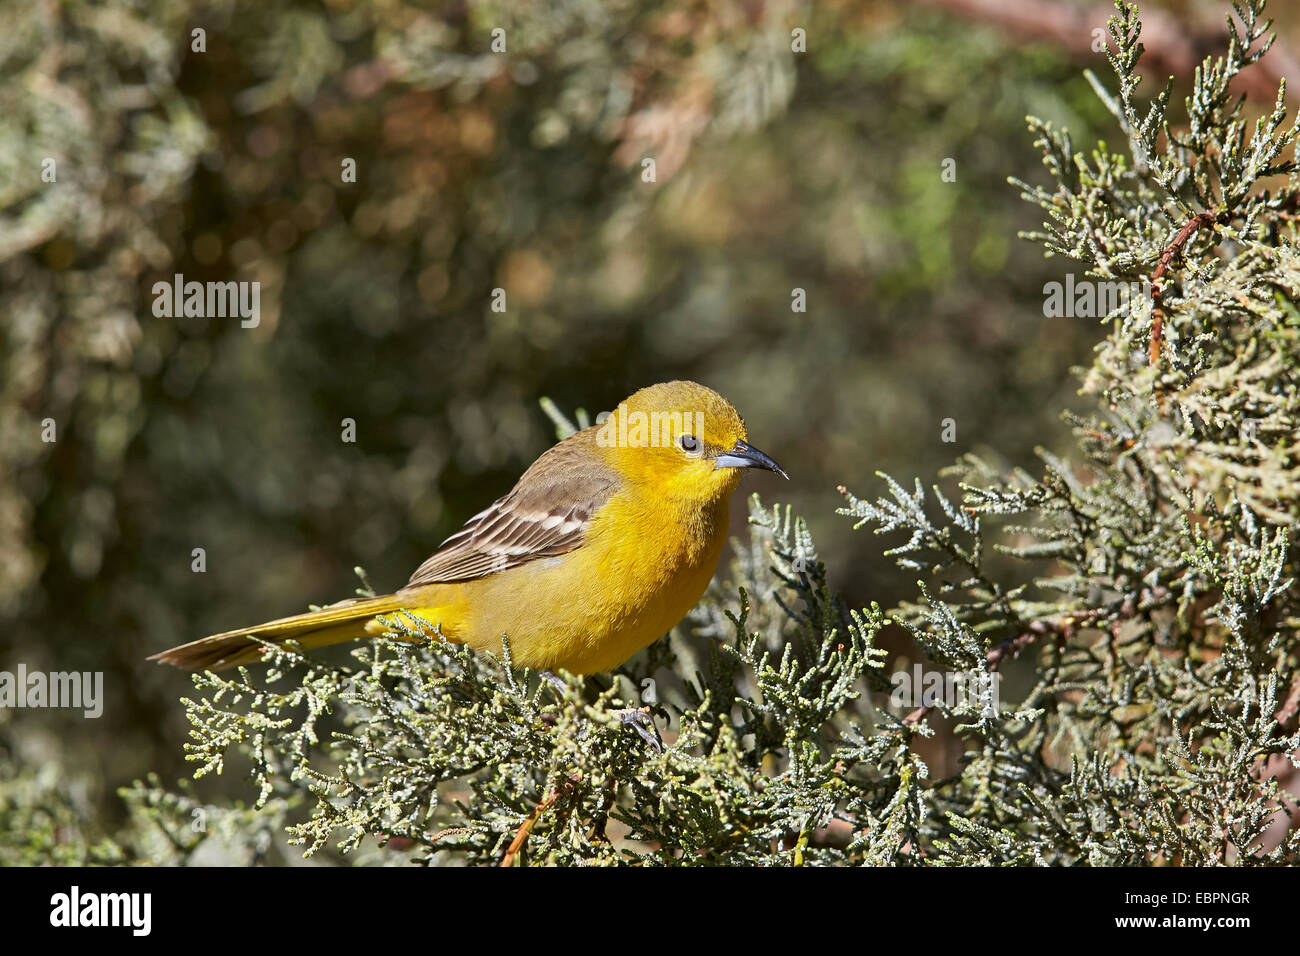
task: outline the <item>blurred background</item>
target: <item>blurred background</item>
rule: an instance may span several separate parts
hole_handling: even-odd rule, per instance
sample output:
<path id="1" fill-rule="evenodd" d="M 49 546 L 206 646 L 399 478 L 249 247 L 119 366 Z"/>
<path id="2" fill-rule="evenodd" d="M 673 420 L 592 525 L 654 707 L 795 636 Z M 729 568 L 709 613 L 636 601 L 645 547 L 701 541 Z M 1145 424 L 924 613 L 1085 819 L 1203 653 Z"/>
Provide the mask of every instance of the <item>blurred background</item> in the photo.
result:
<path id="1" fill-rule="evenodd" d="M 7 1 L 0 6 L 0 669 L 103 671 L 106 701 L 98 721 L 65 711 L 0 711 L 0 760 L 75 769 L 92 803 L 111 816 L 113 788 L 149 771 L 182 777 L 184 675 L 144 659 L 173 644 L 351 596 L 360 564 L 378 589 L 394 589 L 448 533 L 507 489 L 556 434 L 537 401 L 598 413 L 650 382 L 691 377 L 728 395 L 747 419 L 752 439 L 790 471 L 789 485 L 748 477 L 743 487 L 806 515 L 836 584 L 856 603 L 893 604 L 910 580 L 835 511 L 839 483 L 863 495 L 880 489 L 875 470 L 926 481 L 967 450 L 1032 467 L 1034 446 L 1069 447 L 1059 411 L 1077 401 L 1071 372 L 1103 332 L 1089 320 L 1043 318 L 1043 285 L 1072 270 L 1016 236 L 1040 222 L 1007 177 L 1045 180 L 1023 119 L 1029 112 L 1070 127 L 1079 148 L 1118 134 L 1081 73 L 1110 74 L 1094 45 L 1109 5 L 1050 0 L 895 2 L 410 2 Z M 1151 78 L 1179 72 L 1182 97 L 1194 62 L 1219 41 L 1224 4 L 1145 2 Z M 152 286 L 179 273 L 187 280 L 260 282 L 260 320 L 155 316 Z M 1296 3 L 1276 3 L 1285 48 L 1256 69 L 1266 101 L 1300 34 Z M 230 774 L 207 785 L 246 798 L 247 786 Z M 493 289 L 505 289 L 506 311 L 492 311 Z M 192 570 L 194 548 L 205 549 L 206 571 Z M 344 419 L 355 421 L 355 442 L 342 441 Z"/>

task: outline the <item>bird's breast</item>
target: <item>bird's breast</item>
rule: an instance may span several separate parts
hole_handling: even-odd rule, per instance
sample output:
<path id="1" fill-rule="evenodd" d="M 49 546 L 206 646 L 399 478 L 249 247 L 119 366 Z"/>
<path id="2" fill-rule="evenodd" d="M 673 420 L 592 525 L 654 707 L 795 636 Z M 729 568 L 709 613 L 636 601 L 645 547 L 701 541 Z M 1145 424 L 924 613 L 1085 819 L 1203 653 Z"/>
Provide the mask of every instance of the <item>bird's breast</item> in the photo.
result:
<path id="1" fill-rule="evenodd" d="M 582 674 L 611 670 L 660 637 L 678 623 L 702 595 L 714 573 L 726 540 L 728 516 L 726 500 L 688 515 L 656 503 L 615 497 L 596 514 L 581 546 L 563 556 L 538 560 L 459 586 L 465 622 L 455 638 L 485 650 L 501 651 L 501 634 L 508 634 L 515 663 L 535 669 L 563 669 Z"/>

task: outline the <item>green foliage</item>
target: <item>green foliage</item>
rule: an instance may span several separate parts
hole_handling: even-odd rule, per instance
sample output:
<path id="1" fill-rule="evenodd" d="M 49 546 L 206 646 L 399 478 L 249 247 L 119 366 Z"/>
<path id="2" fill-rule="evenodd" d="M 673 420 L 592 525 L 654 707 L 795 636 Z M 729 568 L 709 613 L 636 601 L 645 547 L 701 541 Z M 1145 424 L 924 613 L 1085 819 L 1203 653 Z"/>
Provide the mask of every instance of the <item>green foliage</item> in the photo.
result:
<path id="1" fill-rule="evenodd" d="M 1022 186 L 1051 218 L 1036 238 L 1049 252 L 1087 264 L 1091 276 L 1151 281 L 1155 294 L 1123 303 L 1105 319 L 1112 326 L 1084 377 L 1084 392 L 1100 397 L 1100 411 L 1074 420 L 1084 460 L 1067 463 L 1043 451 L 1044 473 L 1000 475 L 972 456 L 955 466 L 963 495 L 960 508 L 933 490 L 942 519 L 932 523 L 920 482 L 911 494 L 890 480 L 890 496 L 873 502 L 849 495 L 845 512 L 879 532 L 908 531 L 912 537 L 894 552 L 901 566 L 935 578 L 896 614 L 933 661 L 957 669 L 995 667 L 1022 652 L 1033 652 L 1027 690 L 1013 712 L 956 728 L 966 745 L 965 767 L 930 793 L 947 814 L 929 846 L 944 863 L 1296 863 L 1300 845 L 1292 797 L 1281 792 L 1274 774 L 1297 761 L 1300 644 L 1291 532 L 1297 516 L 1297 247 L 1292 215 L 1300 190 L 1294 154 L 1296 125 L 1287 126 L 1282 100 L 1249 131 L 1241 102 L 1228 96 L 1228 82 L 1267 49 L 1263 2 L 1238 5 L 1226 56 L 1202 63 L 1188 106 L 1187 128 L 1171 125 L 1167 91 L 1143 108 L 1136 101 L 1141 44 L 1136 9 L 1121 2 L 1110 26 L 1119 94 L 1100 93 L 1129 139 L 1129 156 L 1074 153 L 1068 135 L 1031 120 L 1055 188 Z M 1024 569 L 997 576 L 987 570 L 989 552 L 1013 557 Z M 1282 180 L 1274 193 L 1258 187 L 1268 177 Z"/>
<path id="2" fill-rule="evenodd" d="M 307 660 L 293 648 L 279 653 L 268 670 L 243 668 L 233 677 L 196 675 L 197 698 L 186 702 L 194 741 L 187 749 L 200 775 L 221 770 L 232 746 L 249 749 L 262 800 L 302 787 L 318 799 L 312 817 L 290 829 L 309 856 L 336 839 L 343 853 L 359 848 L 366 837 L 399 842 L 421 863 L 456 855 L 481 864 L 521 857 L 509 847 L 524 827 L 527 860 L 551 863 L 771 863 L 857 859 L 888 852 L 878 834 L 851 849 L 847 830 L 836 844 L 811 844 L 809 836 L 846 817 L 845 806 L 891 818 L 897 773 L 925 771 L 907 754 L 883 751 L 845 710 L 860 697 L 864 676 L 882 665 L 872 639 L 885 621 L 878 610 L 848 611 L 830 594 L 804 524 L 754 502 L 754 540 L 733 563 L 734 584 L 716 587 L 691 621 L 708 650 L 690 678 L 661 694 L 625 695 L 623 688 L 661 687 L 651 675 L 683 671 L 686 658 L 668 643 L 620 672 L 618 683 L 600 691 L 595 680 L 566 679 L 563 690 L 511 667 L 507 639 L 499 655 L 483 655 L 448 643 L 422 621 L 401 614 L 388 621 L 397 640 L 379 640 L 354 650 L 355 666 L 333 666 Z M 672 717 L 677 737 L 662 753 L 653 752 L 617 715 L 621 709 L 643 706 Z M 323 741 L 322 724 L 332 715 L 346 726 Z M 749 593 L 767 595 L 764 612 L 750 606 Z"/>
<path id="3" fill-rule="evenodd" d="M 1086 348 L 1081 330 L 1045 336 L 1021 304 L 1044 266 L 1011 235 L 1021 203 L 999 183 L 1013 169 L 1029 175 L 1035 158 L 987 148 L 1017 133 L 1029 104 L 1068 116 L 1091 94 L 1057 56 L 1018 48 L 924 8 L 882 22 L 851 6 L 675 0 L 322 4 L 275 0 L 12 0 L 0 5 L 0 560 L 0 660 L 104 672 L 114 723 L 27 715 L 62 746 L 39 759 L 100 765 L 109 780 L 182 772 L 176 675 L 142 662 L 157 649 L 349 591 L 349 567 L 362 563 L 382 582 L 402 581 L 430 548 L 510 484 L 549 440 L 545 420 L 529 411 L 535 395 L 598 412 L 650 382 L 685 376 L 716 387 L 762 427 L 762 442 L 804 462 L 793 502 L 805 512 L 832 505 L 835 482 L 885 463 L 932 469 L 949 450 L 920 436 L 951 404 L 971 409 L 970 440 L 985 426 L 1018 452 L 1049 427 L 1058 370 Z M 186 279 L 261 282 L 261 324 L 152 314 L 154 282 Z M 828 528 L 819 542 L 828 555 L 854 546 L 847 528 Z M 865 440 L 840 443 L 832 470 L 823 440 L 852 430 Z M 936 156 L 961 160 L 956 184 L 939 179 Z M 805 55 L 789 49 L 793 26 L 813 37 Z M 658 182 L 641 181 L 641 158 L 657 157 Z M 338 441 L 343 417 L 357 422 L 357 444 Z M 791 312 L 792 288 L 807 291 L 809 313 Z M 342 158 L 356 159 L 357 182 L 340 181 Z M 495 27 L 508 31 L 507 53 L 490 51 Z M 207 572 L 191 572 L 192 548 L 206 549 Z M 508 312 L 490 309 L 494 288 L 508 292 Z M 57 181 L 42 180 L 44 159 L 56 160 Z M 45 418 L 57 425 L 57 441 L 42 440 Z"/>
<path id="4" fill-rule="evenodd" d="M 393 638 L 358 646 L 344 665 L 282 649 L 268 666 L 195 677 L 187 755 L 207 777 L 247 758 L 260 809 L 222 809 L 147 782 L 124 791 L 129 819 L 119 834 L 81 833 L 63 848 L 81 797 L 66 781 L 14 773 L 0 780 L 0 851 L 18 860 L 182 862 L 217 844 L 246 862 L 281 852 L 268 835 L 285 831 L 301 853 L 356 862 L 736 864 L 1294 864 L 1300 861 L 1300 828 L 1278 775 L 1300 764 L 1300 619 L 1291 531 L 1300 515 L 1297 403 L 1300 172 L 1282 95 L 1253 122 L 1229 84 L 1266 51 L 1268 28 L 1262 0 L 1239 4 L 1226 55 L 1202 63 L 1181 117 L 1171 114 L 1172 86 L 1143 100 L 1138 11 L 1122 2 L 1110 25 L 1116 91 L 1089 76 L 1127 147 L 1078 152 L 1065 130 L 1031 119 L 1050 184 L 1013 180 L 1048 219 L 1030 238 L 1051 257 L 1081 263 L 1092 279 L 1137 282 L 1150 293 L 1117 304 L 1081 382 L 1090 413 L 1068 416 L 1079 443 L 1075 460 L 1042 450 L 1039 467 L 1006 469 L 968 454 L 945 474 L 957 487 L 883 479 L 881 493 L 845 493 L 843 515 L 894 540 L 887 553 L 917 586 L 890 614 L 936 672 L 1002 679 L 999 707 L 974 696 L 901 704 L 891 699 L 881 642 L 889 622 L 875 605 L 861 612 L 832 590 L 806 525 L 787 509 L 751 505 L 749 538 L 685 624 L 608 680 L 564 677 L 562 689 L 511 666 L 508 639 L 498 655 L 474 655 L 406 616 L 390 620 Z M 374 30 L 405 81 L 501 109 L 477 55 L 445 56 L 456 40 L 429 19 L 405 31 Z M 573 142 L 608 142 L 599 117 L 563 90 L 612 88 L 613 59 L 599 57 L 534 95 L 528 136 L 554 136 L 594 164 Z M 458 278 L 448 312 L 481 323 L 477 294 L 497 279 L 475 256 L 538 273 L 537 253 L 488 230 L 444 262 Z M 271 30 L 255 108 L 307 99 L 329 74 L 270 54 L 292 34 Z M 398 176 L 368 213 L 376 231 L 416 229 L 393 211 L 444 175 L 488 207 L 471 174 L 482 155 L 433 175 Z M 750 106 L 757 123 L 783 104 L 789 84 L 775 46 L 759 42 L 723 62 L 767 76 L 768 99 Z M 894 280 L 900 288 L 952 265 L 932 234 Z M 619 711 L 647 706 L 669 743 L 656 753 L 619 718 Z M 583 38 L 593 24 L 563 17 L 526 26 L 524 48 L 544 59 L 548 24 Z M 229 174 L 231 195 L 246 199 L 268 188 L 248 155 Z M 521 220 L 539 217 L 544 184 L 519 163 Z M 439 389 L 473 394 L 476 375 L 503 381 L 494 365 L 469 362 Z M 571 245 L 540 272 L 578 275 L 587 248 Z M 815 84 L 850 71 L 851 50 L 837 49 Z M 352 260 L 312 243 L 318 274 Z M 694 101 L 660 90 L 679 122 Z M 834 382 L 828 349 L 807 367 Z M 217 840 L 186 826 L 201 809 Z M 398 303 L 375 293 L 379 326 Z M 305 314 L 321 307 L 329 291 L 293 305 Z M 745 99 L 719 97 L 733 116 L 745 116 Z M 610 218 L 644 200 L 620 194 Z M 942 738 L 955 739 L 956 760 L 934 751 Z M 416 170 L 430 160 L 416 148 L 403 158 Z M 832 236 L 841 226 L 832 215 L 816 225 Z M 560 434 L 574 424 L 550 405 Z M 456 128 L 474 130 L 470 107 Z"/>
<path id="5" fill-rule="evenodd" d="M 9 762 L 0 762 L 0 866 L 60 865 L 64 866 L 119 862 L 123 857 L 118 844 L 90 830 L 83 821 L 92 816 L 93 805 L 85 787 L 64 779 L 59 767 L 50 765 L 39 771 L 19 771 Z"/>
<path id="6" fill-rule="evenodd" d="M 288 845 L 283 833 L 289 811 L 301 798 L 267 800 L 256 808 L 242 805 L 219 806 L 196 799 L 187 780 L 176 789 L 164 788 L 155 776 L 120 789 L 118 795 L 126 820 L 114 826 L 103 821 L 93 781 L 87 774 L 70 775 L 53 763 L 36 770 L 18 770 L 9 760 L 0 760 L 0 866 L 171 865 L 254 865 L 286 862 Z M 0 733 L 0 748 L 7 750 L 11 742 Z"/>
<path id="7" fill-rule="evenodd" d="M 1300 831 L 1274 775 L 1299 751 L 1300 638 L 1291 532 L 1296 516 L 1297 247 L 1292 217 L 1300 187 L 1282 100 L 1251 132 L 1227 84 L 1266 47 L 1262 1 L 1240 7 L 1226 56 L 1201 65 L 1183 129 L 1168 119 L 1168 92 L 1139 105 L 1140 30 L 1135 9 L 1121 3 L 1110 26 L 1119 94 L 1098 90 L 1128 139 L 1130 155 L 1074 153 L 1067 134 L 1032 120 L 1054 188 L 1021 186 L 1051 219 L 1035 238 L 1049 253 L 1085 263 L 1091 277 L 1151 282 L 1154 294 L 1120 303 L 1083 383 L 1100 408 L 1074 420 L 1083 458 L 1073 463 L 1044 452 L 1041 478 L 1019 468 L 1005 476 L 972 455 L 953 467 L 961 499 L 886 479 L 887 495 L 872 500 L 846 492 L 843 513 L 879 533 L 908 535 L 886 554 L 921 579 L 916 597 L 893 612 L 934 668 L 972 676 L 1007 670 L 1024 689 L 995 709 L 977 697 L 930 699 L 914 711 L 864 706 L 863 691 L 883 693 L 880 611 L 854 612 L 831 592 L 804 523 L 753 503 L 750 540 L 677 637 L 630 665 L 608 690 L 569 678 L 562 694 L 510 667 L 508 642 L 494 659 L 448 645 L 417 621 L 392 621 L 396 637 L 356 650 L 356 666 L 327 666 L 287 651 L 265 675 L 201 676 L 189 712 L 200 773 L 219 769 L 232 745 L 249 748 L 263 799 L 305 788 L 318 799 L 312 817 L 290 829 L 310 854 L 339 834 L 344 852 L 370 838 L 407 840 L 417 861 L 649 863 L 1230 864 L 1298 862 Z M 653 703 L 678 731 L 664 753 L 650 752 L 613 712 L 639 703 L 628 691 L 663 673 L 692 674 Z M 963 754 L 953 774 L 934 780 L 919 753 L 937 718 L 951 722 Z M 346 725 L 324 742 L 318 728 L 328 714 Z M 1261 179 L 1288 177 L 1270 194 Z"/>

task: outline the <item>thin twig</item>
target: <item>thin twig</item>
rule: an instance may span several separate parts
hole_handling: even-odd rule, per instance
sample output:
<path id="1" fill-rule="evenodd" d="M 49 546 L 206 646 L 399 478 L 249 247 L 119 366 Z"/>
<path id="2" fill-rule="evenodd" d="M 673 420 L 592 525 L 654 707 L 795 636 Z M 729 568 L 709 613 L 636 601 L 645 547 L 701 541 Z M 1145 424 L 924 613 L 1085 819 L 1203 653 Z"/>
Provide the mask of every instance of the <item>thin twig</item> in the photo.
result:
<path id="1" fill-rule="evenodd" d="M 515 865 L 515 861 L 522 850 L 533 827 L 544 812 L 554 805 L 563 790 L 571 789 L 573 785 L 577 783 L 580 777 L 575 776 L 569 778 L 563 785 L 551 791 L 533 810 L 520 826 L 508 848 L 499 866 L 508 867 Z"/>
<path id="2" fill-rule="evenodd" d="M 990 670 L 997 670 L 1003 660 L 1016 657 L 1020 652 L 1043 636 L 1050 635 L 1065 639 L 1071 636 L 1080 625 L 1099 616 L 1103 612 L 1097 609 L 1070 613 L 1058 618 L 1033 621 L 1026 625 L 1025 632 L 999 644 L 987 652 L 986 661 Z"/>
<path id="3" fill-rule="evenodd" d="M 989 671 L 996 671 L 1004 659 L 1013 658 L 1044 635 L 1054 635 L 1061 639 L 1067 639 L 1078 626 L 1099 616 L 1103 613 L 1099 609 L 1069 613 L 1059 618 L 1029 622 L 1024 632 L 990 649 L 985 655 Z M 933 705 L 924 705 L 911 711 L 903 720 L 904 725 L 915 726 L 931 712 Z"/>
<path id="4" fill-rule="evenodd" d="M 503 867 L 509 867 L 515 865 L 515 860 L 522 849 L 532 828 L 542 813 L 554 804 L 559 795 L 559 790 L 553 790 L 539 803 L 520 826 L 499 865 Z"/>
<path id="5" fill-rule="evenodd" d="M 1186 244 L 1200 228 L 1217 222 L 1222 214 L 1207 212 L 1201 212 L 1192 217 L 1179 231 L 1172 242 L 1163 250 L 1159 261 L 1151 276 L 1150 289 L 1152 300 L 1152 326 L 1149 350 L 1149 361 L 1151 365 L 1157 364 L 1161 355 L 1163 338 L 1164 310 L 1162 302 L 1162 285 L 1164 277 L 1173 265 L 1174 260 L 1181 255 Z"/>

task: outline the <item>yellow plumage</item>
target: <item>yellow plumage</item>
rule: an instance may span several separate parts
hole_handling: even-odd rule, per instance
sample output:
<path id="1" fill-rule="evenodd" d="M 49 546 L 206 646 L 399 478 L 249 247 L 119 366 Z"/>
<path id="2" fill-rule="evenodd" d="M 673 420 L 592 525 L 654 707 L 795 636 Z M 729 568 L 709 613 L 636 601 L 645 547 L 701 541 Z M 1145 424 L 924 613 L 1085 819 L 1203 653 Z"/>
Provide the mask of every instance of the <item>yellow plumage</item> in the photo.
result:
<path id="1" fill-rule="evenodd" d="M 439 626 L 447 639 L 482 650 L 500 651 L 502 634 L 508 635 L 516 664 L 540 670 L 562 669 L 581 674 L 610 670 L 665 634 L 699 600 L 715 570 L 727 536 L 729 497 L 737 486 L 741 467 L 759 466 L 784 474 L 770 458 L 745 443 L 745 425 L 733 407 L 715 392 L 692 382 L 671 382 L 641 390 L 622 403 L 609 422 L 580 431 L 541 455 L 509 494 L 473 518 L 418 569 L 407 586 L 388 596 L 349 602 L 196 641 L 156 655 L 156 659 L 192 669 L 216 669 L 258 659 L 263 649 L 248 636 L 271 640 L 294 639 L 309 648 L 381 634 L 387 629 L 375 616 L 405 610 Z M 657 432 L 636 427 L 648 421 L 661 426 Z"/>

